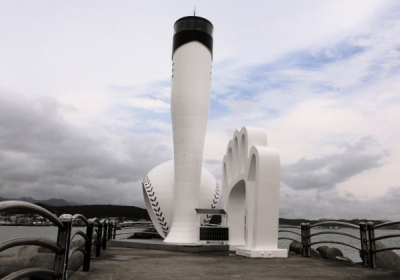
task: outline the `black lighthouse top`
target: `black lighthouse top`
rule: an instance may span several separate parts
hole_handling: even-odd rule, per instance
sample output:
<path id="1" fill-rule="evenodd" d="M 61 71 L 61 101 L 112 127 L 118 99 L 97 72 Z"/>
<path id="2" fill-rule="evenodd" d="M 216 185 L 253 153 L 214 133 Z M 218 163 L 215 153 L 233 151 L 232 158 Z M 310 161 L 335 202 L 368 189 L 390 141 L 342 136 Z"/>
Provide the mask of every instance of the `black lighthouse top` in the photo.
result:
<path id="1" fill-rule="evenodd" d="M 204 18 L 195 16 L 188 16 L 179 19 L 175 22 L 174 27 L 173 50 L 172 55 L 182 45 L 191 41 L 197 41 L 205 45 L 210 51 L 212 56 L 213 48 L 213 36 L 212 38 L 213 30 L 213 26 L 211 22 Z"/>

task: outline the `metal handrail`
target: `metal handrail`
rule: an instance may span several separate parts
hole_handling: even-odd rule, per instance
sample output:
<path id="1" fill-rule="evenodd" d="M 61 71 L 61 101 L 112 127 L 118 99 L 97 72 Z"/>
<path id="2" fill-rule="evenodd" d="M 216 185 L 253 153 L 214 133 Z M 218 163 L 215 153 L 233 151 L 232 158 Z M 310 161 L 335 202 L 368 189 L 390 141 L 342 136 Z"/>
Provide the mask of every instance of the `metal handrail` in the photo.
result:
<path id="1" fill-rule="evenodd" d="M 90 268 L 91 250 L 93 243 L 96 244 L 96 256 L 99 256 L 102 248 L 106 250 L 106 241 L 112 237 L 111 226 L 117 227 L 115 223 L 104 219 L 100 221 L 98 218 L 88 219 L 84 216 L 80 214 L 71 215 L 67 214 L 62 215 L 58 218 L 47 210 L 37 205 L 31 203 L 19 201 L 6 201 L 0 203 L 0 212 L 15 210 L 24 210 L 39 214 L 52 222 L 58 227 L 57 242 L 53 242 L 42 238 L 20 238 L 7 240 L 0 243 L 0 252 L 12 247 L 24 245 L 32 245 L 44 247 L 49 249 L 56 253 L 56 257 L 54 263 L 54 271 L 41 268 L 30 268 L 14 272 L 2 279 L 12 280 L 37 275 L 50 275 L 57 279 L 67 280 L 67 273 L 69 258 L 78 251 L 84 253 L 83 267 L 83 271 L 88 271 Z M 77 247 L 70 250 L 70 242 L 77 235 L 82 236 L 85 240 L 85 249 Z M 82 231 L 77 231 L 71 234 L 73 222 L 77 219 L 82 220 L 86 225 L 86 234 Z M 96 240 L 93 240 L 93 233 L 97 233 Z M 97 225 L 96 229 L 93 225 Z"/>
<path id="2" fill-rule="evenodd" d="M 354 238 L 358 240 L 360 240 L 362 239 L 354 235 L 346 233 L 339 232 L 325 231 L 323 232 L 318 232 L 310 235 L 310 237 L 311 237 L 324 234 L 333 234 L 347 236 Z"/>
<path id="3" fill-rule="evenodd" d="M 85 255 L 89 254 L 88 253 L 87 251 L 79 247 L 74 247 L 71 251 L 70 249 L 69 256 L 67 257 L 71 258 L 71 257 L 74 253 L 79 251 L 80 252 L 81 252 Z"/>
<path id="4" fill-rule="evenodd" d="M 297 240 L 292 238 L 286 237 L 279 237 L 278 240 L 289 240 L 297 242 L 301 243 Z"/>
<path id="5" fill-rule="evenodd" d="M 386 248 L 376 249 L 375 252 L 379 252 L 391 250 L 400 250 L 400 247 L 384 247 Z"/>
<path id="6" fill-rule="evenodd" d="M 57 254 L 59 254 L 63 251 L 60 246 L 59 246 L 55 243 L 48 240 L 43 239 L 25 238 L 14 238 L 16 239 L 12 239 L 4 241 L 0 243 L 0 252 L 13 247 L 25 245 L 32 245 L 44 247 L 53 251 Z"/>
<path id="7" fill-rule="evenodd" d="M 362 261 L 363 266 L 367 266 L 369 263 L 369 254 L 367 236 L 367 226 L 363 221 L 357 226 L 349 223 L 341 222 L 329 221 L 318 223 L 311 225 L 308 223 L 301 223 L 301 242 L 303 245 L 302 255 L 305 257 L 311 257 L 311 246 L 314 245 L 324 243 L 338 244 L 352 248 L 358 250 L 360 254 Z M 350 234 L 341 232 L 327 231 L 317 232 L 311 235 L 311 228 L 321 225 L 325 225 L 330 224 L 342 225 L 350 227 L 359 229 L 360 237 Z M 355 239 L 360 241 L 360 248 L 340 241 L 327 240 L 312 242 L 311 237 L 326 234 L 334 234 L 338 235 L 347 236 Z"/>
<path id="8" fill-rule="evenodd" d="M 331 224 L 342 225 L 350 227 L 357 229 L 359 229 L 359 226 L 352 224 L 344 222 L 330 221 L 324 221 L 326 222 L 315 223 L 317 224 L 310 225 L 310 229 L 311 228 L 318 226 L 327 224 Z"/>
<path id="9" fill-rule="evenodd" d="M 374 230 L 375 229 L 382 227 L 393 225 L 398 224 L 400 225 L 400 221 L 396 221 L 392 222 L 389 222 L 383 223 L 376 225 L 373 226 Z"/>
<path id="10" fill-rule="evenodd" d="M 2 278 L 2 280 L 15 280 L 30 276 L 41 275 L 46 275 L 51 276 L 57 279 L 59 279 L 61 277 L 61 273 L 60 273 L 50 270 L 42 268 L 29 268 L 27 269 L 26 269 L 14 272 Z"/>
<path id="11" fill-rule="evenodd" d="M 300 233 L 288 230 L 278 230 L 278 232 L 285 232 L 292 233 L 296 235 L 301 236 L 301 234 Z"/>
<path id="12" fill-rule="evenodd" d="M 390 235 L 385 235 L 373 238 L 373 239 L 371 240 L 376 241 L 383 239 L 391 238 L 396 237 L 400 237 L 400 234 L 392 234 Z"/>
<path id="13" fill-rule="evenodd" d="M 297 235 L 301 237 L 301 234 L 297 232 L 290 230 L 282 229 L 277 231 L 279 232 L 277 233 L 281 232 L 285 232 Z M 278 237 L 278 240 L 290 240 L 292 241 L 301 243 L 301 241 L 299 241 L 293 238 L 287 237 Z M 290 228 L 301 229 L 301 227 L 300 226 L 286 225 L 279 225 L 279 227 L 286 228 Z"/>
<path id="14" fill-rule="evenodd" d="M 100 224 L 100 220 L 99 219 L 95 217 L 95 218 L 90 219 L 92 220 L 94 224 Z"/>
<path id="15" fill-rule="evenodd" d="M 72 241 L 74 237 L 78 235 L 84 238 L 86 242 L 87 241 L 89 240 L 89 238 L 84 232 L 80 231 L 75 231 L 71 237 L 70 240 Z"/>
<path id="16" fill-rule="evenodd" d="M 50 212 L 47 210 L 37 205 L 31 203 L 20 201 L 4 201 L 0 203 L 0 212 L 8 211 L 13 210 L 25 210 L 39 214 L 44 217 L 48 219 L 56 225 L 61 229 L 64 229 L 64 226 L 62 222 Z"/>
<path id="17" fill-rule="evenodd" d="M 323 243 L 329 243 L 338 244 L 350 247 L 355 249 L 359 251 L 360 251 L 360 249 L 352 245 L 345 243 L 337 241 L 332 241 L 326 240 L 328 241 L 319 241 L 310 243 L 309 246 L 310 246 Z"/>
<path id="18" fill-rule="evenodd" d="M 288 225 L 279 225 L 279 227 L 288 228 L 294 228 L 301 229 L 301 227 L 300 226 Z"/>
<path id="19" fill-rule="evenodd" d="M 89 224 L 89 222 L 87 218 L 80 214 L 76 214 L 72 216 L 72 222 L 73 222 L 77 219 L 78 219 L 82 220 L 85 224 L 87 227 Z"/>
<path id="20" fill-rule="evenodd" d="M 375 237 L 375 229 L 387 226 L 398 224 L 400 224 L 400 221 L 397 221 L 393 222 L 389 222 L 376 225 L 373 224 L 373 222 L 368 222 L 367 225 L 368 230 L 369 248 L 369 264 L 371 268 L 375 268 L 377 267 L 376 254 L 377 253 L 390 250 L 400 250 L 400 247 L 388 247 L 377 249 L 376 246 L 376 241 L 395 237 L 400 237 L 400 235 L 398 234 L 382 235 L 384 236 Z"/>

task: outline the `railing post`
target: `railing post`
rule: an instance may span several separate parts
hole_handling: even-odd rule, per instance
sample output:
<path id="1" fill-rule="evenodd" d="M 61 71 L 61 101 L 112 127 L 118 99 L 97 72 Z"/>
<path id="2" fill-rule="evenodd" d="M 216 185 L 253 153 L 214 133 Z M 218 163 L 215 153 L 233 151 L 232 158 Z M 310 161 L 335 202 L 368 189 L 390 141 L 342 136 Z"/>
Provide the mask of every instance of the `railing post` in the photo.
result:
<path id="1" fill-rule="evenodd" d="M 368 246 L 367 231 L 367 225 L 365 222 L 361 222 L 359 223 L 360 233 L 360 237 L 361 245 L 360 256 L 362 260 L 362 264 L 364 267 L 368 266 L 369 260 Z"/>
<path id="2" fill-rule="evenodd" d="M 305 253 L 306 241 L 305 224 L 306 223 L 301 223 L 300 228 L 301 226 L 301 242 L 303 246 L 302 251 L 302 256 L 305 257 Z"/>
<path id="3" fill-rule="evenodd" d="M 367 223 L 369 242 L 369 264 L 371 268 L 377 268 L 376 263 L 376 246 L 375 241 L 374 224 L 373 222 L 369 222 Z"/>
<path id="4" fill-rule="evenodd" d="M 307 247 L 306 254 L 307 252 L 307 257 L 311 257 L 311 234 L 310 223 L 306 223 L 307 231 L 306 230 L 307 238 Z"/>
<path id="5" fill-rule="evenodd" d="M 94 225 L 92 219 L 88 220 L 88 223 L 86 231 L 86 235 L 88 238 L 85 243 L 85 251 L 88 253 L 84 255 L 83 266 L 83 271 L 89 271 L 90 269 L 91 254 L 93 235 L 93 229 Z"/>
<path id="6" fill-rule="evenodd" d="M 108 233 L 108 237 L 107 240 L 112 239 L 113 227 L 114 224 L 113 221 L 110 220 L 109 223 Z"/>
<path id="7" fill-rule="evenodd" d="M 106 245 L 108 233 L 108 228 L 109 222 L 110 221 L 106 220 L 104 222 L 104 229 L 103 229 L 104 231 L 102 241 L 102 249 L 104 250 L 106 249 Z"/>
<path id="8" fill-rule="evenodd" d="M 102 245 L 102 240 L 103 224 L 104 220 L 102 220 L 98 222 L 97 240 L 96 249 L 96 257 L 100 257 Z"/>
<path id="9" fill-rule="evenodd" d="M 309 246 L 310 242 L 310 224 L 308 223 L 301 223 L 301 240 L 303 247 L 302 252 L 302 256 L 305 257 L 310 257 L 310 250 Z"/>
<path id="10" fill-rule="evenodd" d="M 116 233 L 118 222 L 117 220 L 114 224 L 113 229 L 113 237 L 111 238 L 115 239 L 116 237 Z"/>
<path id="11" fill-rule="evenodd" d="M 61 273 L 61 280 L 67 280 L 68 259 L 70 244 L 70 238 L 72 226 L 72 215 L 67 215 L 65 214 L 60 216 L 60 221 L 64 224 L 64 229 L 59 228 L 57 238 L 57 245 L 61 247 L 63 253 L 55 255 L 54 270 Z"/>

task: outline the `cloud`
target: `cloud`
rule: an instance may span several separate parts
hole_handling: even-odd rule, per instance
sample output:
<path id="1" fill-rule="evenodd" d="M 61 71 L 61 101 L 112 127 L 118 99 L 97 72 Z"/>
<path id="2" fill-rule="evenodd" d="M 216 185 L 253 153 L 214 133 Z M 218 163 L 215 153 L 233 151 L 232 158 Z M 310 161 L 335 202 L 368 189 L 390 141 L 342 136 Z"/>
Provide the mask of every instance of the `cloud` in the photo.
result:
<path id="1" fill-rule="evenodd" d="M 267 130 L 269 144 L 279 149 L 282 166 L 282 214 L 295 209 L 304 216 L 317 216 L 324 211 L 345 215 L 352 204 L 368 210 L 363 202 L 371 196 L 378 210 L 384 210 L 378 203 L 385 203 L 398 209 L 390 195 L 396 197 L 398 190 L 400 155 L 399 141 L 400 129 L 400 37 L 399 4 L 395 1 L 327 1 L 309 0 L 301 3 L 295 1 L 255 3 L 216 1 L 199 10 L 199 15 L 210 19 L 215 27 L 212 78 L 211 110 L 204 151 L 204 165 L 219 179 L 221 171 L 221 160 L 233 131 L 244 126 L 261 127 Z M 0 196 L 16 197 L 20 194 L 41 199 L 59 197 L 79 202 L 114 203 L 143 205 L 140 183 L 142 177 L 161 162 L 172 158 L 172 134 L 169 108 L 171 63 L 172 23 L 192 9 L 193 5 L 179 1 L 162 5 L 157 11 L 149 4 L 129 1 L 114 5 L 101 0 L 95 9 L 88 3 L 72 7 L 68 4 L 53 3 L 42 9 L 15 1 L 10 5 L 0 5 L 0 30 L 3 40 L 1 46 L 0 87 L 6 89 L 0 91 Z M 223 14 L 219 11 L 231 7 Z"/>
<path id="2" fill-rule="evenodd" d="M 163 136 L 155 134 L 137 134 L 118 131 L 117 139 L 113 143 L 106 133 L 86 131 L 67 122 L 60 113 L 62 105 L 50 98 L 36 100 L 31 98 L 14 96 L 10 98 L 3 98 L 12 94 L 3 90 L 0 95 L 0 130 L 2 136 L 0 140 L 0 192 L 2 196 L 11 197 L 30 196 L 42 199 L 56 197 L 80 203 L 114 203 L 142 205 L 142 198 L 140 181 L 154 165 L 170 159 L 172 153 L 169 147 L 164 145 Z"/>
<path id="3" fill-rule="evenodd" d="M 366 201 L 361 201 L 351 196 L 342 196 L 335 190 L 329 190 L 320 195 L 314 190 L 299 190 L 293 191 L 283 187 L 281 190 L 280 216 L 287 218 L 298 218 L 319 219 L 323 218 L 327 219 L 331 218 L 335 219 L 339 218 L 352 219 L 354 218 L 363 219 L 399 220 L 400 205 L 397 203 L 400 196 L 400 187 L 392 187 L 382 195 Z"/>
<path id="4" fill-rule="evenodd" d="M 142 108 L 147 110 L 151 110 L 157 112 L 162 112 L 169 111 L 170 107 L 170 104 L 166 102 L 161 101 L 161 100 L 146 98 L 132 98 L 129 103 L 130 106 L 134 108 Z"/>
<path id="5" fill-rule="evenodd" d="M 377 144 L 369 137 L 364 137 L 354 144 L 344 144 L 338 148 L 341 152 L 311 159 L 306 158 L 302 158 L 296 163 L 282 166 L 282 182 L 292 188 L 299 190 L 311 189 L 326 190 L 333 189 L 339 183 L 343 182 L 356 175 L 367 170 L 381 166 L 384 158 L 388 155 L 387 151 L 382 150 L 377 153 L 368 151 L 370 147 Z"/>

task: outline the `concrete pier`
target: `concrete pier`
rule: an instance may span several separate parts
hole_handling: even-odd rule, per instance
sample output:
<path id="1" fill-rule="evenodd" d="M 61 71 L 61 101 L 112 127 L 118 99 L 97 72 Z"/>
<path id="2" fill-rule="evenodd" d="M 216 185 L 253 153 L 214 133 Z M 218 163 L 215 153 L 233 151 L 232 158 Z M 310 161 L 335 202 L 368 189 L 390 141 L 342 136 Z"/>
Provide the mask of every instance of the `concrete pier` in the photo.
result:
<path id="1" fill-rule="evenodd" d="M 74 280 L 139 279 L 372 279 L 400 279 L 400 273 L 381 269 L 372 269 L 337 261 L 307 258 L 296 255 L 289 255 L 289 258 L 281 259 L 251 259 L 235 255 L 228 255 L 217 252 L 192 253 L 171 251 L 116 247 L 108 247 L 102 254 L 100 258 L 92 259 L 90 272 L 78 271 L 68 279 Z"/>

